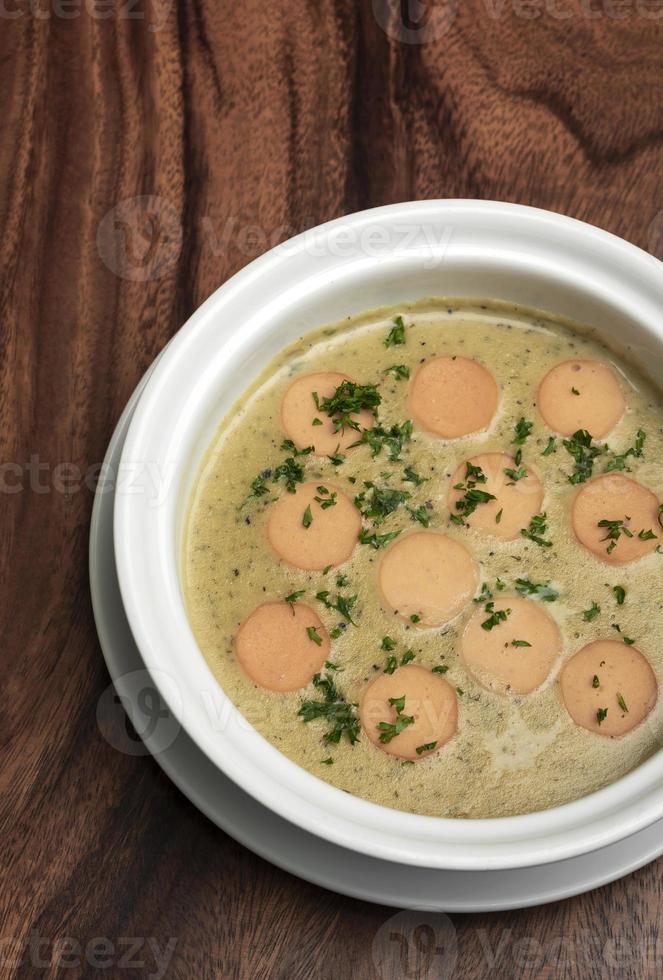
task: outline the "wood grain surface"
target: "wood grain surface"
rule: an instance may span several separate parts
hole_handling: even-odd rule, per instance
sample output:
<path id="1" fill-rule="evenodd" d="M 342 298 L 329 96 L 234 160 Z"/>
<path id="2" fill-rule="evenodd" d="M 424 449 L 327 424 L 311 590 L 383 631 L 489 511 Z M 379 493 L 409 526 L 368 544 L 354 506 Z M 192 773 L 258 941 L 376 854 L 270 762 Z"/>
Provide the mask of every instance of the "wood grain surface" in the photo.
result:
<path id="1" fill-rule="evenodd" d="M 356 209 L 415 198 L 476 196 L 537 205 L 593 222 L 663 257 L 663 0 L 462 0 L 424 4 L 378 0 L 4 0 L 0 7 L 0 222 L 2 631 L 0 977 L 339 978 L 656 978 L 663 976 L 663 939 L 660 935 L 663 863 L 659 861 L 618 883 L 552 906 L 514 913 L 451 917 L 458 956 L 455 968 L 437 959 L 426 922 L 390 923 L 394 910 L 338 897 L 277 870 L 217 830 L 173 787 L 150 757 L 126 755 L 109 745 L 96 724 L 96 706 L 109 682 L 96 637 L 88 591 L 87 544 L 95 473 L 120 412 L 144 370 L 193 310 L 234 271 L 291 233 Z M 374 952 L 385 932 L 406 936 L 402 958 L 382 960 Z"/>

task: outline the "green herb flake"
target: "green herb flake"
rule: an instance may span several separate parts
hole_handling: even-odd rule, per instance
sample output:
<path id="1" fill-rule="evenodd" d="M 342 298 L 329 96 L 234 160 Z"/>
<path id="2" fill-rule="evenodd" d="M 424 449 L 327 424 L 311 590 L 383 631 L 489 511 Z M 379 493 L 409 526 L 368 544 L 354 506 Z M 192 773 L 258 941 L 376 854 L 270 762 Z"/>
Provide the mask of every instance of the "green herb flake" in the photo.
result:
<path id="1" fill-rule="evenodd" d="M 321 759 L 321 764 L 329 766 L 330 765 L 334 764 L 334 759 L 330 757 L 327 758 L 322 760 Z"/>
<path id="2" fill-rule="evenodd" d="M 325 742 L 329 744 L 338 744 L 344 735 L 352 745 L 359 740 L 360 725 L 356 711 L 356 705 L 346 701 L 338 691 L 333 676 L 316 674 L 313 679 L 313 685 L 322 695 L 322 700 L 307 699 L 303 701 L 298 713 L 305 723 L 320 719 L 326 721 L 330 727 L 323 737 Z"/>
<path id="3" fill-rule="evenodd" d="M 377 418 L 377 409 L 381 402 L 381 396 L 375 384 L 361 385 L 345 379 L 335 390 L 333 395 L 322 400 L 317 407 L 328 415 L 333 423 L 335 431 L 344 431 L 349 428 L 359 432 L 361 427 L 354 416 L 363 410 L 368 410 Z"/>
<path id="4" fill-rule="evenodd" d="M 415 654 L 413 650 L 408 650 L 402 655 L 401 662 L 401 666 L 404 666 L 411 662 L 415 659 Z"/>
<path id="5" fill-rule="evenodd" d="M 306 631 L 309 638 L 312 641 L 318 646 L 322 646 L 322 639 L 318 633 L 316 627 L 310 626 L 306 627 Z"/>
<path id="6" fill-rule="evenodd" d="M 551 435 L 548 439 L 546 446 L 542 452 L 542 456 L 548 456 L 556 452 L 556 438 Z"/>
<path id="7" fill-rule="evenodd" d="M 625 600 L 626 592 L 624 587 L 617 585 L 612 588 L 612 590 L 618 605 L 623 605 Z"/>
<path id="8" fill-rule="evenodd" d="M 489 617 L 481 623 L 481 628 L 486 631 L 490 631 L 501 623 L 506 621 L 511 612 L 510 608 L 502 610 L 494 610 L 494 602 L 488 602 L 485 607 L 485 611 L 489 614 Z"/>
<path id="9" fill-rule="evenodd" d="M 385 347 L 389 348 L 393 346 L 405 344 L 405 324 L 401 315 L 394 317 L 393 325 L 383 342 Z"/>
<path id="10" fill-rule="evenodd" d="M 547 533 L 547 515 L 545 511 L 543 513 L 533 516 L 527 528 L 521 530 L 521 535 L 526 538 L 532 541 L 541 547 L 548 548 L 552 547 L 552 542 L 544 539 L 543 535 Z"/>
<path id="11" fill-rule="evenodd" d="M 437 665 L 432 668 L 432 673 L 436 673 L 442 675 L 447 673 L 449 669 L 448 665 Z"/>
<path id="12" fill-rule="evenodd" d="M 621 535 L 624 534 L 626 537 L 633 538 L 633 532 L 626 526 L 625 521 L 631 520 L 627 515 L 624 520 L 615 520 L 603 519 L 597 522 L 597 526 L 607 531 L 606 536 L 600 540 L 605 541 L 609 541 L 606 551 L 609 555 L 614 550 Z"/>
<path id="13" fill-rule="evenodd" d="M 404 482 L 410 482 L 418 486 L 426 482 L 424 477 L 421 476 L 409 465 L 404 468 L 404 474 L 403 478 Z"/>
<path id="14" fill-rule="evenodd" d="M 430 517 L 428 509 L 424 504 L 415 509 L 408 506 L 407 509 L 410 514 L 412 521 L 416 522 L 428 529 L 430 522 Z"/>
<path id="15" fill-rule="evenodd" d="M 366 544 L 377 550 L 384 547 L 401 533 L 399 530 L 378 534 L 367 529 L 361 529 L 358 539 L 360 544 Z"/>
<path id="16" fill-rule="evenodd" d="M 582 612 L 583 619 L 588 622 L 592 621 L 599 615 L 601 611 L 601 607 L 593 600 L 590 608 Z"/>
<path id="17" fill-rule="evenodd" d="M 395 364 L 385 369 L 384 373 L 392 375 L 397 380 L 405 380 L 410 378 L 410 368 L 404 364 Z"/>
<path id="18" fill-rule="evenodd" d="M 596 717 L 599 727 L 607 716 L 608 712 L 608 708 L 599 708 L 596 713 Z"/>
<path id="19" fill-rule="evenodd" d="M 311 526 L 313 519 L 310 504 L 305 509 L 302 521 L 303 526 L 307 529 Z"/>
<path id="20" fill-rule="evenodd" d="M 458 513 L 451 515 L 451 521 L 465 527 L 466 518 L 470 516 L 480 504 L 496 499 L 495 495 L 477 488 L 477 484 L 485 484 L 487 479 L 481 468 L 468 461 L 466 467 L 465 482 L 457 484 L 453 488 L 459 491 L 463 491 L 463 495 L 455 502 L 455 508 Z"/>
<path id="21" fill-rule="evenodd" d="M 575 470 L 568 478 L 571 484 L 575 485 L 585 482 L 592 476 L 595 459 L 607 451 L 607 446 L 594 444 L 590 433 L 586 430 L 576 430 L 570 439 L 563 440 L 563 446 L 575 461 Z"/>
<path id="22" fill-rule="evenodd" d="M 405 728 L 414 723 L 415 717 L 403 714 L 405 703 L 405 695 L 395 698 L 389 698 L 389 702 L 396 710 L 396 718 L 393 723 L 381 722 L 376 726 L 380 732 L 379 740 L 384 744 L 388 743 L 402 732 Z"/>
<path id="23" fill-rule="evenodd" d="M 599 679 L 597 675 L 594 675 L 592 681 L 592 687 L 596 689 L 600 687 L 600 683 Z"/>
<path id="24" fill-rule="evenodd" d="M 416 750 L 417 755 L 421 755 L 423 753 L 435 749 L 437 745 L 437 741 L 426 743 L 416 747 L 415 752 Z"/>
<path id="25" fill-rule="evenodd" d="M 628 713 L 629 710 L 622 694 L 618 692 L 617 697 L 617 701 L 619 706 L 623 712 Z"/>
<path id="26" fill-rule="evenodd" d="M 503 514 L 503 509 L 500 509 L 496 515 L 495 518 L 495 522 L 496 524 L 500 524 Z"/>
<path id="27" fill-rule="evenodd" d="M 396 641 L 389 636 L 383 636 L 381 643 L 381 649 L 385 651 L 390 652 L 394 650 L 396 646 Z"/>
<path id="28" fill-rule="evenodd" d="M 511 641 L 511 646 L 516 647 L 530 647 L 533 645 L 525 640 L 515 639 Z"/>
<path id="29" fill-rule="evenodd" d="M 294 605 L 301 596 L 304 595 L 306 590 L 302 589 L 293 592 L 286 596 L 284 601 L 290 605 L 292 610 L 293 615 L 295 614 L 294 609 Z"/>
<path id="30" fill-rule="evenodd" d="M 542 601 L 549 602 L 556 601 L 559 597 L 559 593 L 547 583 L 536 583 L 524 578 L 516 578 L 515 583 L 516 589 L 521 596 L 528 597 L 534 597 Z"/>
<path id="31" fill-rule="evenodd" d="M 522 416 L 514 427 L 514 431 L 515 435 L 512 444 L 519 445 L 523 445 L 531 433 L 533 426 L 533 422 L 527 421 Z"/>
<path id="32" fill-rule="evenodd" d="M 420 616 L 417 614 L 412 614 L 410 617 L 410 621 L 414 624 L 420 622 Z"/>

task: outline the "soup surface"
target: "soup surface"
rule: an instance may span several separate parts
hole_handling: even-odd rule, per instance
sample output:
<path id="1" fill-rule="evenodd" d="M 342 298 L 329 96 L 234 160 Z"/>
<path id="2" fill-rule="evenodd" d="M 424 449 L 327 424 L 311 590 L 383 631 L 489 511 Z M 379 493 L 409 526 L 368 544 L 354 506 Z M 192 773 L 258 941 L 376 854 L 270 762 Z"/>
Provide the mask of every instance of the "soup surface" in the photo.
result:
<path id="1" fill-rule="evenodd" d="M 338 788 L 380 804 L 428 815 L 475 818 L 532 812 L 578 798 L 624 775 L 658 749 L 663 731 L 658 686 L 663 675 L 663 533 L 659 503 L 663 495 L 663 407 L 657 391 L 590 331 L 533 311 L 502 304 L 437 299 L 365 313 L 307 335 L 281 353 L 227 416 L 206 455 L 191 499 L 181 572 L 188 614 L 199 645 L 221 687 L 250 722 L 287 757 Z"/>

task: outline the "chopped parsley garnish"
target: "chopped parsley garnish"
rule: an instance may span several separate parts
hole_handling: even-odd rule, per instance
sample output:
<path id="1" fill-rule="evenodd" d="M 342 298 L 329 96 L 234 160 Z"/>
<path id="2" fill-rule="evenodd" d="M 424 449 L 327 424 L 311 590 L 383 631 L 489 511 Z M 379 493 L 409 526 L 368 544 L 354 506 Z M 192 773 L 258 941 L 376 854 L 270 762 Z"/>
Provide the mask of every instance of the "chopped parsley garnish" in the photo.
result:
<path id="1" fill-rule="evenodd" d="M 396 380 L 404 380 L 410 378 L 410 370 L 408 366 L 404 364 L 395 364 L 385 369 L 384 374 L 391 374 Z"/>
<path id="2" fill-rule="evenodd" d="M 359 534 L 358 538 L 359 544 L 366 544 L 377 550 L 385 546 L 400 534 L 400 530 L 392 531 L 381 534 L 375 532 L 368 529 L 362 529 Z"/>
<path id="3" fill-rule="evenodd" d="M 489 601 L 493 598 L 493 594 L 487 582 L 483 582 L 481 590 L 478 596 L 474 598 L 474 602 L 480 604 Z"/>
<path id="4" fill-rule="evenodd" d="M 390 675 L 394 673 L 398 665 L 397 657 L 392 655 L 387 660 L 387 662 L 383 672 Z"/>
<path id="5" fill-rule="evenodd" d="M 488 502 L 495 499 L 495 495 L 483 490 L 477 489 L 477 484 L 486 483 L 486 477 L 481 468 L 467 461 L 466 466 L 465 482 L 456 484 L 453 489 L 463 492 L 463 496 L 456 501 L 455 508 L 458 513 L 450 515 L 452 521 L 461 526 L 465 526 L 465 519 L 475 511 L 479 504 Z"/>
<path id="6" fill-rule="evenodd" d="M 301 456 L 305 456 L 311 454 L 314 450 L 314 446 L 309 446 L 299 450 L 291 439 L 285 439 L 281 444 L 280 448 L 282 452 L 286 452 L 296 457 Z"/>
<path id="7" fill-rule="evenodd" d="M 399 315 L 394 318 L 392 327 L 383 342 L 384 346 L 388 348 L 393 346 L 405 344 L 405 325 L 402 316 Z"/>
<path id="8" fill-rule="evenodd" d="M 494 602 L 488 602 L 485 607 L 485 611 L 490 614 L 488 618 L 481 623 L 482 630 L 490 631 L 500 623 L 506 621 L 511 612 L 510 608 L 503 610 L 494 610 Z"/>
<path id="9" fill-rule="evenodd" d="M 349 578 L 345 575 L 339 575 L 336 580 L 336 584 L 337 588 L 342 588 L 347 586 L 349 582 Z"/>
<path id="10" fill-rule="evenodd" d="M 563 446 L 573 458 L 575 463 L 575 470 L 568 478 L 571 484 L 576 485 L 586 481 L 592 476 L 594 463 L 596 457 L 606 452 L 606 446 L 593 444 L 591 434 L 586 430 L 581 429 L 576 431 L 570 438 L 563 440 Z"/>
<path id="11" fill-rule="evenodd" d="M 432 673 L 445 674 L 447 673 L 449 669 L 448 665 L 438 665 L 432 668 Z"/>
<path id="12" fill-rule="evenodd" d="M 600 540 L 605 541 L 611 542 L 606 549 L 607 553 L 610 555 L 615 548 L 622 533 L 629 538 L 633 538 L 633 532 L 625 525 L 624 520 L 614 520 L 602 519 L 596 524 L 600 528 L 605 528 L 607 532 L 606 536 Z M 631 520 L 627 515 L 625 521 Z"/>
<path id="13" fill-rule="evenodd" d="M 404 470 L 404 474 L 403 478 L 404 482 L 410 482 L 418 486 L 425 482 L 425 478 L 419 475 L 411 466 L 407 466 Z"/>
<path id="14" fill-rule="evenodd" d="M 334 759 L 330 757 L 327 758 L 322 760 L 321 759 L 321 764 L 327 765 L 331 765 L 334 763 Z"/>
<path id="15" fill-rule="evenodd" d="M 630 471 L 627 461 L 631 457 L 641 457 L 643 454 L 643 449 L 646 438 L 646 434 L 641 428 L 637 431 L 634 445 L 621 454 L 615 454 L 605 467 L 605 472 L 614 471 Z"/>
<path id="16" fill-rule="evenodd" d="M 413 428 L 412 421 L 408 420 L 400 424 L 395 424 L 388 428 L 379 424 L 369 429 L 364 429 L 359 440 L 351 445 L 365 444 L 369 446 L 373 458 L 379 455 L 383 448 L 387 450 L 389 460 L 393 462 L 400 459 L 404 445 L 411 440 Z"/>
<path id="17" fill-rule="evenodd" d="M 352 618 L 352 611 L 358 599 L 358 595 L 350 596 L 343 596 L 337 593 L 336 600 L 331 600 L 329 591 L 325 590 L 316 593 L 316 599 L 322 603 L 328 609 L 336 610 L 348 622 L 355 626 L 357 625 Z"/>
<path id="18" fill-rule="evenodd" d="M 327 457 L 334 466 L 339 466 L 345 461 L 346 457 L 345 455 L 338 452 L 338 445 L 337 448 L 333 455 Z"/>
<path id="19" fill-rule="evenodd" d="M 381 643 L 381 649 L 385 651 L 389 652 L 394 650 L 396 646 L 396 641 L 389 636 L 383 636 Z"/>
<path id="20" fill-rule="evenodd" d="M 514 431 L 515 435 L 512 444 L 519 445 L 523 445 L 528 437 L 530 436 L 533 426 L 533 422 L 527 421 L 522 416 L 514 427 Z"/>
<path id="21" fill-rule="evenodd" d="M 521 466 L 516 470 L 512 468 L 505 468 L 504 473 L 515 483 L 519 481 L 527 476 L 527 471 L 525 467 Z"/>
<path id="22" fill-rule="evenodd" d="M 322 420 L 316 417 L 312 420 L 312 426 L 322 426 L 323 424 Z"/>
<path id="23" fill-rule="evenodd" d="M 311 526 L 313 519 L 310 505 L 308 505 L 305 510 L 303 515 L 302 522 L 303 526 L 307 529 Z"/>
<path id="24" fill-rule="evenodd" d="M 425 505 L 422 505 L 415 509 L 408 506 L 407 509 L 410 514 L 413 521 L 417 522 L 427 529 L 430 523 L 429 511 Z"/>
<path id="25" fill-rule="evenodd" d="M 437 741 L 432 741 L 434 742 L 425 743 L 419 746 L 417 746 L 415 750 L 418 755 L 420 755 L 424 752 L 432 750 L 437 746 Z"/>
<path id="26" fill-rule="evenodd" d="M 622 637 L 623 641 L 626 645 L 634 645 L 635 643 L 635 639 L 623 635 Z"/>
<path id="27" fill-rule="evenodd" d="M 495 586 L 496 590 L 501 591 L 503 591 L 506 587 L 506 583 L 502 581 L 498 576 L 496 579 Z"/>
<path id="28" fill-rule="evenodd" d="M 521 596 L 532 596 L 546 602 L 556 601 L 559 597 L 559 593 L 550 586 L 549 583 L 536 583 L 524 578 L 519 578 L 515 580 L 515 588 Z"/>
<path id="29" fill-rule="evenodd" d="M 617 696 L 617 700 L 618 704 L 622 711 L 628 713 L 629 710 L 622 694 L 618 692 Z"/>
<path id="30" fill-rule="evenodd" d="M 593 600 L 590 608 L 582 612 L 583 619 L 588 622 L 592 621 L 599 615 L 601 611 L 601 607 Z"/>
<path id="31" fill-rule="evenodd" d="M 597 675 L 594 675 L 592 681 L 592 687 L 596 689 L 600 687 L 600 683 L 599 679 Z"/>
<path id="32" fill-rule="evenodd" d="M 515 639 L 510 643 L 514 647 L 531 647 L 531 643 L 524 640 Z"/>
<path id="33" fill-rule="evenodd" d="M 403 714 L 405 703 L 405 695 L 397 698 L 389 698 L 389 702 L 396 710 L 396 718 L 394 723 L 381 722 L 376 726 L 381 733 L 378 739 L 384 744 L 389 743 L 395 737 L 401 733 L 405 728 L 414 723 L 414 717 Z"/>
<path id="34" fill-rule="evenodd" d="M 547 531 L 547 515 L 545 511 L 543 513 L 533 516 L 527 528 L 521 530 L 521 535 L 542 547 L 548 548 L 552 546 L 552 542 L 544 539 L 543 536 Z"/>
<path id="35" fill-rule="evenodd" d="M 421 617 L 417 614 L 412 614 L 410 617 L 410 621 L 414 624 L 418 623 L 419 622 Z"/>
<path id="36" fill-rule="evenodd" d="M 639 532 L 638 537 L 639 539 L 645 541 L 650 540 L 657 539 L 657 536 L 652 529 L 645 530 L 643 529 Z"/>
<path id="37" fill-rule="evenodd" d="M 415 659 L 415 654 L 413 650 L 408 650 L 401 656 L 401 666 L 406 665 Z"/>
<path id="38" fill-rule="evenodd" d="M 296 489 L 296 484 L 304 481 L 305 474 L 303 465 L 292 456 L 287 458 L 273 470 L 273 482 L 277 482 L 281 479 L 284 479 L 286 490 L 291 493 L 295 493 Z"/>
<path id="39" fill-rule="evenodd" d="M 294 616 L 294 603 L 303 595 L 304 595 L 306 590 L 302 589 L 293 592 L 286 596 L 284 601 L 290 605 Z"/>
<path id="40" fill-rule="evenodd" d="M 498 524 L 500 523 L 503 515 L 503 509 L 500 509 L 497 513 L 495 517 L 495 523 Z"/>
<path id="41" fill-rule="evenodd" d="M 331 726 L 323 737 L 325 742 L 332 744 L 338 744 L 344 734 L 352 745 L 359 739 L 360 724 L 356 712 L 356 705 L 347 702 L 338 691 L 333 677 L 328 675 L 324 677 L 317 673 L 313 679 L 314 686 L 321 692 L 323 699 L 319 700 L 307 699 L 302 702 L 298 715 L 305 722 L 321 719 L 325 720 Z"/>
<path id="42" fill-rule="evenodd" d="M 316 645 L 321 646 L 322 644 L 322 639 L 318 633 L 317 628 L 313 626 L 310 626 L 305 629 L 310 640 L 312 640 Z"/>
<path id="43" fill-rule="evenodd" d="M 546 446 L 542 452 L 542 456 L 547 456 L 552 454 L 556 452 L 556 438 L 552 436 L 549 436 Z"/>
<path id="44" fill-rule="evenodd" d="M 599 725 L 600 726 L 607 716 L 608 712 L 608 708 L 599 708 L 596 713 L 596 718 Z"/>
<path id="45" fill-rule="evenodd" d="M 626 592 L 623 587 L 618 585 L 612 588 L 616 601 L 618 605 L 623 605 L 625 600 Z"/>
<path id="46" fill-rule="evenodd" d="M 393 489 L 388 487 L 380 488 L 370 481 L 366 481 L 364 485 L 366 489 L 356 496 L 354 501 L 355 505 L 363 516 L 372 519 L 379 525 L 390 514 L 394 512 L 401 504 L 411 496 L 408 491 Z"/>
<path id="47" fill-rule="evenodd" d="M 377 409 L 381 402 L 381 396 L 376 386 L 372 384 L 364 385 L 357 384 L 346 379 L 336 389 L 333 395 L 320 400 L 315 392 L 313 397 L 319 410 L 325 412 L 333 421 L 335 431 L 344 431 L 347 427 L 360 432 L 360 425 L 353 416 L 359 413 L 363 409 L 371 411 L 373 415 L 377 417 Z"/>
<path id="48" fill-rule="evenodd" d="M 337 491 L 331 492 L 324 486 L 321 485 L 317 487 L 317 495 L 313 498 L 315 502 L 319 504 L 323 510 L 325 510 L 336 505 L 337 499 Z"/>
<path id="49" fill-rule="evenodd" d="M 253 497 L 257 498 L 269 492 L 265 481 L 265 477 L 262 473 L 254 478 L 250 485 L 250 492 L 246 499 L 242 502 L 241 508 Z M 265 471 L 269 473 L 271 471 Z"/>

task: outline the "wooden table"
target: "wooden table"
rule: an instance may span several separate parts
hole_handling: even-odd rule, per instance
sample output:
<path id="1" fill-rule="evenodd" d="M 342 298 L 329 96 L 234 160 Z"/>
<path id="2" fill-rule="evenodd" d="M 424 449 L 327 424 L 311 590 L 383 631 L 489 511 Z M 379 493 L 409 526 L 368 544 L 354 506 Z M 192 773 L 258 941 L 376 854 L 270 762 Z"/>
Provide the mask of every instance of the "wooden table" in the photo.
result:
<path id="1" fill-rule="evenodd" d="M 122 407 L 142 373 L 191 312 L 224 280 L 269 246 L 307 227 L 357 209 L 414 198 L 480 197 L 532 204 L 586 219 L 663 257 L 663 2 L 656 0 L 460 0 L 408 11 L 392 0 L 178 0 L 6 0 L 0 12 L 0 146 L 2 390 L 2 527 L 4 676 L 2 710 L 2 976 L 158 976 L 157 953 L 169 978 L 425 978 L 444 975 L 426 955 L 427 930 L 411 933 L 410 962 L 379 966 L 371 949 L 392 910 L 335 896 L 280 872 L 221 833 L 176 791 L 153 760 L 116 752 L 99 733 L 95 706 L 109 683 L 95 634 L 87 583 L 87 542 L 95 473 Z M 624 880 L 580 898 L 525 912 L 453 917 L 458 950 L 455 977 L 662 977 L 663 953 L 659 932 L 662 865 L 659 861 Z"/>

